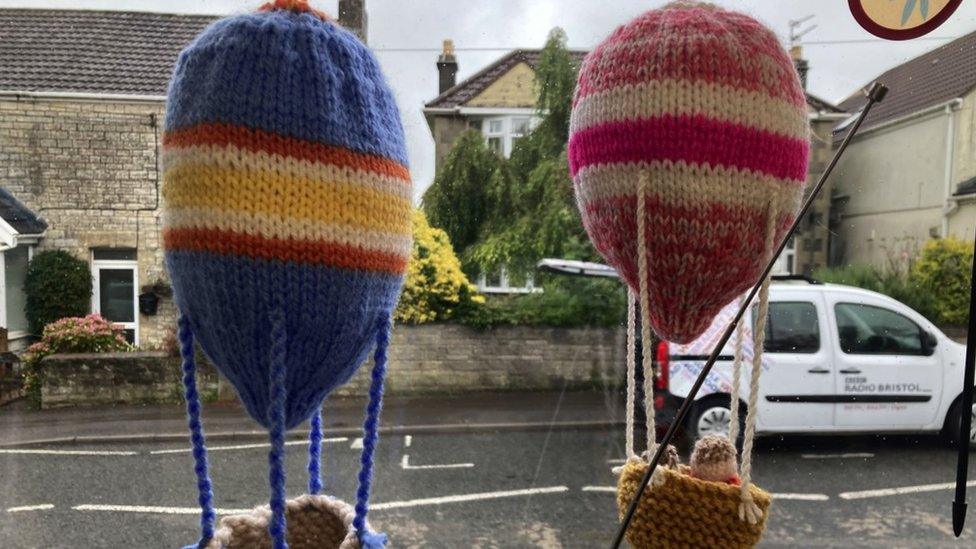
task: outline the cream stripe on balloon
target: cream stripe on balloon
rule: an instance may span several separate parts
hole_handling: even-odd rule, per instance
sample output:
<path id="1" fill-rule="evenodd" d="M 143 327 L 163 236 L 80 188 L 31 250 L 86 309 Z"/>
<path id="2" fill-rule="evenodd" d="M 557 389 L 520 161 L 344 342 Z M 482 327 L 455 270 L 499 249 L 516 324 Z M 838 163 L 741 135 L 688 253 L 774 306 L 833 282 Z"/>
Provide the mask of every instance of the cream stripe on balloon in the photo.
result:
<path id="1" fill-rule="evenodd" d="M 413 200 L 409 181 L 369 171 L 339 166 L 332 164 L 299 159 L 294 157 L 275 155 L 265 152 L 254 152 L 232 145 L 220 146 L 210 145 L 167 148 L 163 153 L 164 179 L 167 172 L 184 166 L 241 169 L 272 173 L 277 177 L 283 177 L 307 180 L 311 182 L 323 182 L 361 187 L 382 192 L 408 200 Z"/>
<path id="2" fill-rule="evenodd" d="M 649 194 L 661 197 L 667 205 L 699 208 L 703 202 L 719 202 L 733 206 L 748 205 L 751 209 L 757 204 L 767 204 L 771 200 L 777 200 L 777 209 L 781 212 L 795 211 L 802 197 L 803 188 L 801 182 L 758 175 L 732 168 L 692 165 L 682 162 L 657 161 L 649 162 L 593 165 L 585 168 L 579 172 L 575 181 L 586 181 L 586 186 L 576 184 L 577 198 L 584 205 L 592 201 L 618 197 L 634 196 L 637 192 L 640 178 L 644 173 L 652 184 Z M 793 192 L 783 193 L 784 188 Z"/>
<path id="3" fill-rule="evenodd" d="M 649 118 L 664 115 L 697 115 L 750 127 L 797 139 L 809 140 L 809 125 L 804 111 L 788 101 L 758 92 L 734 88 L 726 85 L 696 81 L 668 79 L 652 81 L 605 90 L 585 97 L 578 101 L 573 111 L 570 124 L 571 132 L 614 121 L 631 121 L 637 118 Z M 648 101 L 647 97 L 655 97 L 656 101 Z M 796 115 L 797 110 L 804 113 L 800 116 Z"/>
<path id="4" fill-rule="evenodd" d="M 270 238 L 286 238 L 319 241 L 327 241 L 350 246 L 356 246 L 366 250 L 384 252 L 409 258 L 411 251 L 411 236 L 364 229 L 352 226 L 321 222 L 313 219 L 268 214 L 200 207 L 201 208 L 170 208 L 164 214 L 164 225 L 171 228 L 215 229 Z"/>

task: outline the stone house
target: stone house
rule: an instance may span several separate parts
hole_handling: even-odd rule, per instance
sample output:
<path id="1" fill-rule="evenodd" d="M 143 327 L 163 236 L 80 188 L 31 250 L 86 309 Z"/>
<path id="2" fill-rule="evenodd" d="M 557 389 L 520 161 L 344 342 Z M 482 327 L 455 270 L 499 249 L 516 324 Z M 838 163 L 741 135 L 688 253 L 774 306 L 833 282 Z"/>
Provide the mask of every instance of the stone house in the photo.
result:
<path id="1" fill-rule="evenodd" d="M 833 204 L 831 259 L 833 264 L 859 263 L 887 267 L 904 268 L 907 260 L 930 238 L 951 236 L 972 241 L 976 228 L 976 55 L 976 35 L 975 31 L 888 70 L 875 79 L 891 88 L 885 100 L 873 108 L 832 176 Z M 841 103 L 841 107 L 852 113 L 860 109 L 865 101 L 862 93 L 857 92 Z M 846 126 L 841 124 L 836 135 L 837 141 L 845 135 Z"/>
<path id="2" fill-rule="evenodd" d="M 123 325 L 133 343 L 149 347 L 161 345 L 174 330 L 176 311 L 170 298 L 161 245 L 160 198 L 160 146 L 166 89 L 177 55 L 215 16 L 103 11 L 24 9 L 0 9 L 0 218 L 0 247 L 4 269 L 0 322 L 15 340 L 27 337 L 21 289 L 28 259 L 35 250 L 64 249 L 91 264 L 94 287 L 91 310 Z M 362 0 L 341 0 L 339 22 L 355 21 L 358 34 L 366 35 Z M 139 308 L 139 295 L 159 303 L 154 311 Z"/>
<path id="3" fill-rule="evenodd" d="M 461 82 L 456 82 L 458 64 L 452 40 L 445 40 L 443 49 L 436 63 L 439 86 L 438 95 L 424 105 L 424 113 L 435 144 L 435 172 L 440 170 L 455 140 L 468 128 L 482 133 L 488 146 L 500 154 L 508 156 L 515 141 L 531 128 L 536 118 L 536 99 L 535 70 L 541 50 L 520 49 L 508 53 Z M 777 273 L 810 274 L 815 268 L 827 265 L 830 206 L 829 198 L 818 198 L 809 215 L 804 219 L 796 236 L 780 258 Z M 847 117 L 843 109 L 808 93 L 807 99 L 812 135 L 811 159 L 808 180 L 813 183 L 818 179 L 830 158 L 832 131 L 836 124 Z M 479 291 L 491 293 L 525 292 L 528 288 L 508 286 L 503 269 L 493 280 L 483 276 L 478 281 Z M 794 47 L 791 52 L 805 85 L 808 66 L 799 47 Z M 571 51 L 576 61 L 582 61 L 586 51 Z"/>

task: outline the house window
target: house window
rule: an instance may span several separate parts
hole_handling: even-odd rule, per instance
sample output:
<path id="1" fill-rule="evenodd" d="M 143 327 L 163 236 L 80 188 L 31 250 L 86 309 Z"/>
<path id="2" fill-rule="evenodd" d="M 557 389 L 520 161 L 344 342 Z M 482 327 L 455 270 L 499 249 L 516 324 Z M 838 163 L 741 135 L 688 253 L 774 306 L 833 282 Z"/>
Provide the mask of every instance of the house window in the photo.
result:
<path id="1" fill-rule="evenodd" d="M 0 261 L 2 261 L 3 279 L 3 309 L 0 313 L 2 325 L 8 329 L 8 338 L 12 340 L 27 336 L 28 327 L 25 310 L 25 296 L 23 288 L 30 254 L 29 247 L 22 245 L 0 253 Z"/>
<path id="2" fill-rule="evenodd" d="M 93 294 L 92 301 L 92 310 L 110 321 L 121 325 L 125 331 L 126 337 L 130 343 L 138 344 L 138 264 L 136 260 L 136 251 L 131 249 L 97 249 L 92 251 Z"/>
<path id="3" fill-rule="evenodd" d="M 787 245 L 777 259 L 772 270 L 772 274 L 794 274 L 795 270 L 795 256 L 796 248 L 795 237 L 791 237 L 787 243 Z"/>
<path id="4" fill-rule="evenodd" d="M 504 294 L 537 293 L 543 290 L 534 286 L 534 279 L 531 273 L 526 274 L 523 280 L 515 280 L 511 278 L 504 265 L 497 267 L 489 272 L 482 271 L 477 278 L 477 287 L 479 292 L 489 294 Z"/>
<path id="5" fill-rule="evenodd" d="M 485 119 L 481 125 L 488 147 L 497 154 L 507 157 L 511 155 L 515 143 L 521 138 L 529 133 L 533 126 L 533 119 L 529 116 L 506 116 Z"/>

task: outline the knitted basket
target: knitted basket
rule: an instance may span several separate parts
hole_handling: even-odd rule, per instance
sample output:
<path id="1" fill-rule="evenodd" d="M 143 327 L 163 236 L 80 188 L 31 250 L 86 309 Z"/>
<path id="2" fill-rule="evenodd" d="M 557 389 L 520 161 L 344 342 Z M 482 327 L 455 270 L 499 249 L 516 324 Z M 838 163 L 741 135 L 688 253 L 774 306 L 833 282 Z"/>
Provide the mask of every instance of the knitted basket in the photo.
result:
<path id="1" fill-rule="evenodd" d="M 306 494 L 286 502 L 287 540 L 290 549 L 357 549 L 361 547 L 352 524 L 356 510 L 346 502 L 327 496 Z M 223 517 L 206 549 L 272 549 L 272 543 L 267 530 L 272 514 L 268 504 L 256 508 L 249 513 Z"/>
<path id="2" fill-rule="evenodd" d="M 654 473 L 663 477 L 653 480 L 642 496 L 626 535 L 628 541 L 634 548 L 750 548 L 758 543 L 763 532 L 771 501 L 770 494 L 752 484 L 749 489 L 755 502 L 762 511 L 762 517 L 756 525 L 739 519 L 738 510 L 741 500 L 740 487 L 721 483 L 705 481 L 691 477 L 687 466 L 681 465 L 678 469 L 660 468 Z M 623 468 L 617 485 L 617 501 L 619 513 L 622 518 L 642 479 L 648 465 L 644 461 L 629 460 Z"/>

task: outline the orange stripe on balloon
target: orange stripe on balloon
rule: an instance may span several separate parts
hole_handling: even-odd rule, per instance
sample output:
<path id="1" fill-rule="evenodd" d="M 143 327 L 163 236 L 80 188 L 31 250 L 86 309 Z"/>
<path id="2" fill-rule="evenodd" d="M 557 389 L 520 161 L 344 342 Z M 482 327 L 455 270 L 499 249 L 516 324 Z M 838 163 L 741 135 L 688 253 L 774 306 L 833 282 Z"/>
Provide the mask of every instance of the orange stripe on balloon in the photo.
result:
<path id="1" fill-rule="evenodd" d="M 165 148 L 204 145 L 232 145 L 255 152 L 261 151 L 299 159 L 369 171 L 401 179 L 408 184 L 410 180 L 409 171 L 404 165 L 385 157 L 352 151 L 347 148 L 284 136 L 269 132 L 237 125 L 215 123 L 198 125 L 167 131 L 163 137 L 163 144 Z"/>
<path id="2" fill-rule="evenodd" d="M 393 254 L 367 250 L 358 247 L 328 242 L 291 239 L 268 238 L 222 230 L 186 228 L 182 229 L 167 229 L 163 231 L 164 246 L 171 251 L 185 251 L 210 252 L 225 255 L 233 255 L 258 259 L 276 260 L 325 265 L 341 268 L 382 272 L 393 274 L 402 274 L 406 271 L 407 258 Z"/>

